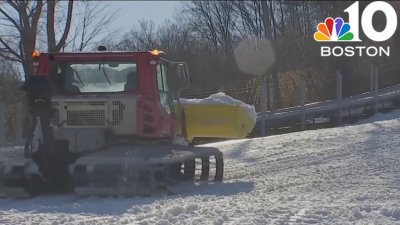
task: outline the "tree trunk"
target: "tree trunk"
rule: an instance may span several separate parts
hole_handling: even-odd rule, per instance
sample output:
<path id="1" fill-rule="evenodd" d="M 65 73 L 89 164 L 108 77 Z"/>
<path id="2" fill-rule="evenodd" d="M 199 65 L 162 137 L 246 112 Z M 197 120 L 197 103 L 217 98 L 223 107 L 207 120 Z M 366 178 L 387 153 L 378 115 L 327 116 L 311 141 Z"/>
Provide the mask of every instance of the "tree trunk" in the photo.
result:
<path id="1" fill-rule="evenodd" d="M 51 52 L 58 52 L 65 46 L 68 35 L 70 30 L 73 12 L 73 4 L 74 4 L 73 0 L 69 0 L 68 3 L 67 15 L 64 29 L 61 37 L 58 43 L 56 43 L 55 34 L 55 19 L 54 21 L 55 15 L 55 6 L 56 2 L 51 0 L 47 0 L 47 29 L 48 51 Z"/>
<path id="2" fill-rule="evenodd" d="M 273 102 L 270 98 L 268 102 L 276 109 L 281 107 L 281 96 L 279 86 L 279 80 L 277 71 L 277 67 L 274 65 L 271 71 L 270 70 L 271 76 L 270 82 L 268 82 L 269 90 L 272 90 Z M 264 32 L 265 38 L 266 38 L 272 41 L 273 37 L 272 36 L 273 31 L 272 22 L 271 24 L 272 19 L 271 19 L 273 15 L 270 14 L 270 10 L 268 5 L 268 1 L 261 1 L 262 19 L 264 27 Z M 275 49 L 276 49 L 274 42 L 272 42 Z M 274 85 L 271 85 L 271 81 L 272 83 Z"/>

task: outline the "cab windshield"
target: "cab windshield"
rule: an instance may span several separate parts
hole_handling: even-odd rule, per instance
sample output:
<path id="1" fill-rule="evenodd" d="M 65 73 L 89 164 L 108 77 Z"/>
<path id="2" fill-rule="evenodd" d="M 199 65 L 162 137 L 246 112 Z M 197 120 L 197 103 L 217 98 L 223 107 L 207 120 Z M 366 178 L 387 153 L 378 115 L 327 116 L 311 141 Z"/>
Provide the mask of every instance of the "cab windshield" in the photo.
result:
<path id="1" fill-rule="evenodd" d="M 72 93 L 111 92 L 121 92 L 134 90 L 138 87 L 137 78 L 137 64 L 130 62 L 86 62 L 84 63 L 63 63 L 58 65 L 58 74 L 61 78 L 63 88 L 65 92 Z"/>

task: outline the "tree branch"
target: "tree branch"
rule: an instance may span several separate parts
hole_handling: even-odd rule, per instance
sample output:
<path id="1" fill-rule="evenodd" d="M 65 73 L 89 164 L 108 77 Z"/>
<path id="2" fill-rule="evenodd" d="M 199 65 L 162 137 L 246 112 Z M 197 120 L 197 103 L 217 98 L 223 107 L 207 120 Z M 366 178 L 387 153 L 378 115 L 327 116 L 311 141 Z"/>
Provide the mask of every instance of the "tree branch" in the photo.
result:
<path id="1" fill-rule="evenodd" d="M 9 46 L 0 36 L 0 43 L 2 43 L 5 48 L 6 49 L 8 49 L 6 50 L 17 58 L 21 59 L 22 61 L 22 58 L 16 51 L 11 48 L 11 46 Z"/>
<path id="2" fill-rule="evenodd" d="M 71 24 L 72 17 L 73 11 L 73 6 L 74 2 L 73 0 L 69 0 L 68 5 L 68 11 L 67 15 L 65 28 L 63 34 L 61 38 L 56 46 L 55 50 L 58 52 L 65 44 L 66 40 L 67 39 Z"/>
<path id="3" fill-rule="evenodd" d="M 19 58 L 11 57 L 0 49 L 0 58 L 1 58 L 14 62 L 21 62 L 23 61 Z"/>
<path id="4" fill-rule="evenodd" d="M 21 31 L 21 29 L 17 22 L 9 15 L 2 9 L 0 7 L 0 13 L 4 15 L 7 19 L 7 21 L 11 22 L 20 33 Z"/>
<path id="5" fill-rule="evenodd" d="M 18 3 L 18 1 L 16 2 L 10 1 L 12 0 L 7 0 L 7 3 L 11 6 L 17 11 L 19 11 L 19 7 L 17 3 Z"/>
<path id="6" fill-rule="evenodd" d="M 42 0 L 37 0 L 37 5 L 36 5 L 32 19 L 32 23 L 31 25 L 35 27 L 37 27 L 38 22 L 40 18 L 40 16 L 42 12 L 43 4 Z"/>

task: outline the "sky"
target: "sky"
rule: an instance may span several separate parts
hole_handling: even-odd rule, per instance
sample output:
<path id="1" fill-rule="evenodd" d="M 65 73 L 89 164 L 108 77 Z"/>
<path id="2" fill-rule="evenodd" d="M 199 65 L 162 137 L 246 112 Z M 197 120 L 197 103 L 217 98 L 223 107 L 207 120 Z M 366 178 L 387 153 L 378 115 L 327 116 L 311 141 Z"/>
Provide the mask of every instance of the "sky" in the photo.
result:
<path id="1" fill-rule="evenodd" d="M 118 10 L 118 15 L 117 13 L 116 19 L 110 26 L 110 30 L 121 28 L 121 30 L 126 31 L 130 30 L 133 26 L 137 26 L 139 20 L 144 19 L 149 20 L 153 20 L 156 25 L 162 24 L 165 19 L 173 19 L 174 14 L 182 8 L 182 2 L 178 1 L 104 1 L 104 4 L 110 5 L 110 11 Z"/>
<path id="2" fill-rule="evenodd" d="M 181 1 L 154 1 L 150 0 L 146 1 L 112 1 L 98 1 L 103 5 L 109 7 L 108 12 L 112 13 L 117 12 L 115 16 L 115 20 L 109 25 L 107 33 L 118 31 L 122 33 L 126 32 L 139 25 L 139 21 L 143 19 L 148 20 L 152 20 L 156 26 L 161 24 L 167 19 L 173 20 L 175 14 L 179 12 L 179 10 L 183 8 Z M 95 39 L 101 40 L 105 36 L 101 35 Z M 74 7 L 74 11 L 78 11 L 80 10 Z M 75 3 L 75 7 L 79 7 L 79 5 Z M 39 46 L 37 47 L 40 49 L 43 47 Z M 4 27 L 0 26 L 0 30 Z M 14 12 L 11 9 L 10 12 Z M 2 4 L 0 0 L 0 5 Z M 73 19 L 73 24 L 75 21 Z"/>

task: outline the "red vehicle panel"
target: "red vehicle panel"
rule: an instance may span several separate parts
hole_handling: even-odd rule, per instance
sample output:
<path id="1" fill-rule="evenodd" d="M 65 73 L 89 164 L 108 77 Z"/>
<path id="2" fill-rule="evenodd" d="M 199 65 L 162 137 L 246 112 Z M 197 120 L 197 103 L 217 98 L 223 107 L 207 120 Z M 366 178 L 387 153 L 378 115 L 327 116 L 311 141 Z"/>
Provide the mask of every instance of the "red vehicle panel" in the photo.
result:
<path id="1" fill-rule="evenodd" d="M 137 89 L 121 92 L 117 94 L 125 94 L 137 99 L 136 112 L 136 136 L 151 138 L 167 137 L 171 139 L 175 135 L 176 123 L 175 118 L 170 114 L 161 106 L 160 95 L 157 85 L 157 76 L 156 67 L 160 60 L 160 57 L 147 52 L 90 52 L 86 53 L 43 53 L 36 59 L 39 63 L 36 70 L 36 76 L 47 76 L 53 85 L 56 82 L 51 71 L 52 63 L 83 62 L 113 61 L 120 62 L 134 62 L 137 66 L 137 77 L 139 85 Z M 96 95 L 102 95 L 104 94 L 111 95 L 116 93 L 93 93 Z"/>

